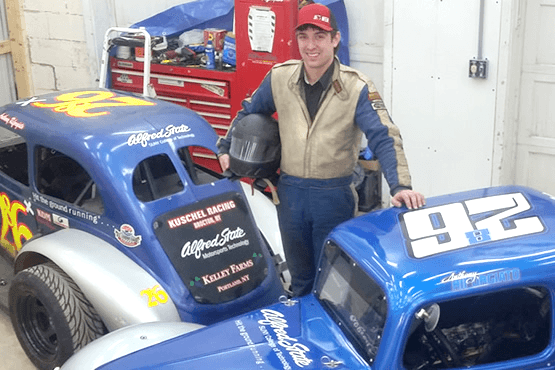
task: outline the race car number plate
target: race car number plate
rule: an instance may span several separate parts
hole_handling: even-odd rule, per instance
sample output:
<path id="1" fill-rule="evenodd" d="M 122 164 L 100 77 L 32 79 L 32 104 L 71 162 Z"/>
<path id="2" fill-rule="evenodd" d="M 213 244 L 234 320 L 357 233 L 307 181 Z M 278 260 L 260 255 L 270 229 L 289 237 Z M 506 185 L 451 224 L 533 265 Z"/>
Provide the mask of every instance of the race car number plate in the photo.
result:
<path id="1" fill-rule="evenodd" d="M 408 212 L 402 215 L 402 221 L 408 246 L 409 252 L 414 258 L 422 258 L 441 253 L 480 244 L 542 232 L 545 228 L 538 216 L 518 216 L 532 207 L 522 193 L 511 193 L 464 201 Z"/>

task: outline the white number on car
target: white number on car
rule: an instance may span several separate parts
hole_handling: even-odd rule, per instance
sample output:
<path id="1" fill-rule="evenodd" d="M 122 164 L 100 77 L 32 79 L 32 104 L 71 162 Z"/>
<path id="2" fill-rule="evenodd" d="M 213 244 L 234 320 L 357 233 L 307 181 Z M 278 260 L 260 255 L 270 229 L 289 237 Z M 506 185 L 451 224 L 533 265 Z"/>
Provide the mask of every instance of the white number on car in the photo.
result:
<path id="1" fill-rule="evenodd" d="M 530 209 L 530 203 L 520 192 L 511 194 L 505 194 L 459 202 L 405 213 L 403 217 L 410 248 L 415 258 L 421 258 L 444 252 L 463 248 L 480 243 L 505 239 L 537 233 L 544 231 L 544 226 L 537 216 L 517 218 L 511 218 Z"/>

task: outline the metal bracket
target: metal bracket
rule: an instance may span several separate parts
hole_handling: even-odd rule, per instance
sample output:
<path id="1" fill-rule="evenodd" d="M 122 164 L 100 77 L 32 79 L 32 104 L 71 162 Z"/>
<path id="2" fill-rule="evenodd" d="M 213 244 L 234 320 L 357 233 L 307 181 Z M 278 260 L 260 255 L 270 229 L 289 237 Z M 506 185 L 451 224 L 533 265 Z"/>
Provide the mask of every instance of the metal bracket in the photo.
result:
<path id="1" fill-rule="evenodd" d="M 478 43 L 477 58 L 470 60 L 469 65 L 469 78 L 478 78 L 487 79 L 487 67 L 488 63 L 487 59 L 482 58 L 483 35 L 484 17 L 484 0 L 480 0 L 479 20 Z"/>

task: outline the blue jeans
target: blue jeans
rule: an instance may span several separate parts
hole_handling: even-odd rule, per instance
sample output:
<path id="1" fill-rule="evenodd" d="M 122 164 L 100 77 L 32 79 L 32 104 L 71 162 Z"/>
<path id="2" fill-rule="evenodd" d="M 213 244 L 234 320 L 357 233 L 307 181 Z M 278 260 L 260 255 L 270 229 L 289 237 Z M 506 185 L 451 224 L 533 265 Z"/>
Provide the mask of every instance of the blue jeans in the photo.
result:
<path id="1" fill-rule="evenodd" d="M 295 297 L 309 294 L 313 286 L 318 262 L 325 238 L 334 227 L 354 216 L 355 206 L 355 198 L 350 186 L 352 180 L 352 176 L 330 179 L 306 179 L 295 177 L 282 173 L 278 183 L 277 190 L 280 201 L 278 208 L 278 216 L 286 260 L 292 279 L 291 288 Z"/>

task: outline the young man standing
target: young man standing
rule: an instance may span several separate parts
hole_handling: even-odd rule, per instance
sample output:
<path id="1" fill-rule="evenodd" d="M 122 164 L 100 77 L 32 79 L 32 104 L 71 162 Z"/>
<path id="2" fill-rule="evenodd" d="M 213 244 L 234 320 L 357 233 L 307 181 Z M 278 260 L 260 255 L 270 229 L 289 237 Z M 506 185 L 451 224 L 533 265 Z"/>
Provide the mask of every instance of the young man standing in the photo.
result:
<path id="1" fill-rule="evenodd" d="M 299 12 L 296 36 L 302 60 L 291 60 L 273 67 L 254 94 L 243 101 L 243 108 L 235 118 L 234 123 L 251 113 L 272 114 L 278 112 L 280 137 L 282 148 L 278 194 L 281 203 L 278 207 L 279 222 L 288 266 L 292 277 L 292 291 L 295 296 L 305 295 L 311 291 L 316 272 L 316 267 L 325 237 L 337 225 L 353 217 L 357 206 L 352 185 L 352 176 L 359 155 L 362 132 L 367 136 L 369 148 L 378 158 L 392 195 L 392 205 L 400 207 L 403 203 L 411 210 L 425 205 L 424 195 L 411 190 L 411 181 L 399 131 L 392 121 L 373 83 L 358 71 L 341 64 L 334 54 L 341 38 L 334 16 L 325 5 L 311 4 L 303 7 Z M 226 137 L 219 142 L 220 154 L 219 158 L 223 171 L 228 168 L 232 126 Z"/>

